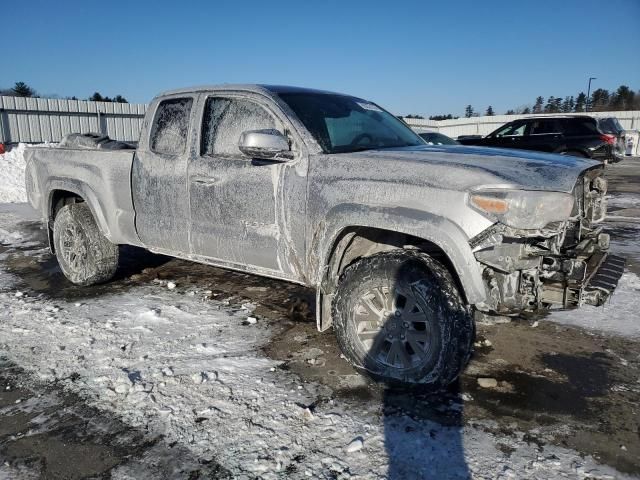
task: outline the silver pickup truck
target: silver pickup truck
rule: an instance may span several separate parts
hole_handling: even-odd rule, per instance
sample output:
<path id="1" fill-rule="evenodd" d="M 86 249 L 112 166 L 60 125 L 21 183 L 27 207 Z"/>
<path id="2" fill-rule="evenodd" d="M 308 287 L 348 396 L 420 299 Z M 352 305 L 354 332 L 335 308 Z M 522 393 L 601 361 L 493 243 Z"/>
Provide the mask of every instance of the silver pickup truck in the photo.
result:
<path id="1" fill-rule="evenodd" d="M 52 248 L 66 277 L 79 286 L 108 281 L 117 270 L 120 244 L 138 245 L 154 252 L 307 285 L 317 290 L 316 315 L 320 331 L 333 326 L 344 354 L 355 366 L 380 380 L 401 383 L 420 383 L 436 389 L 455 380 L 470 356 L 476 315 L 512 315 L 549 308 L 602 304 L 613 291 L 622 272 L 625 260 L 607 254 L 609 238 L 600 225 L 605 216 L 607 183 L 600 163 L 571 157 L 464 146 L 429 146 L 400 120 L 370 101 L 334 93 L 283 86 L 226 85 L 168 91 L 151 101 L 137 148 L 96 135 L 69 135 L 55 148 L 28 149 L 26 181 L 29 201 L 44 217 Z"/>

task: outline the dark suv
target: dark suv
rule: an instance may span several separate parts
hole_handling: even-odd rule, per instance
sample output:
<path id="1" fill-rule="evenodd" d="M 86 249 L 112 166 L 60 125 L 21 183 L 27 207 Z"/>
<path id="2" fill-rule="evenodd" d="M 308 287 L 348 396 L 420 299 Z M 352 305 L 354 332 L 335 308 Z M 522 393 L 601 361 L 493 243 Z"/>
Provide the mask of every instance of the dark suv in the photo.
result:
<path id="1" fill-rule="evenodd" d="M 591 116 L 577 116 L 532 117 L 513 121 L 506 124 L 485 137 L 458 137 L 460 144 L 494 147 L 533 150 L 584 157 L 602 161 L 613 162 L 621 161 L 623 153 L 620 149 L 616 136 L 604 133 L 599 129 L 597 121 Z"/>

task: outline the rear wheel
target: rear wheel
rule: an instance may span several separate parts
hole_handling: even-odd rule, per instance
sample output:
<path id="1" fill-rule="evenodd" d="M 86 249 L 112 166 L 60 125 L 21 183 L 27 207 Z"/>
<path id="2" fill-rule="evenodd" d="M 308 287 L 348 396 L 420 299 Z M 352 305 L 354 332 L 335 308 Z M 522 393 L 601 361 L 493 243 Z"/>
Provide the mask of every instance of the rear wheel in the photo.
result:
<path id="1" fill-rule="evenodd" d="M 436 389 L 446 386 L 457 378 L 469 359 L 474 333 L 473 319 L 448 271 L 437 261 L 425 254 L 417 251 L 398 250 L 366 257 L 349 266 L 341 277 L 333 306 L 334 325 L 339 345 L 345 355 L 354 366 L 365 371 L 376 380 L 399 384 L 420 384 Z"/>
<path id="2" fill-rule="evenodd" d="M 85 286 L 108 281 L 113 277 L 118 267 L 119 253 L 119 247 L 108 240 L 100 231 L 87 204 L 83 203 L 76 203 L 63 206 L 56 216 L 54 222 L 53 234 L 54 246 L 58 262 L 65 277 L 75 284 Z"/>

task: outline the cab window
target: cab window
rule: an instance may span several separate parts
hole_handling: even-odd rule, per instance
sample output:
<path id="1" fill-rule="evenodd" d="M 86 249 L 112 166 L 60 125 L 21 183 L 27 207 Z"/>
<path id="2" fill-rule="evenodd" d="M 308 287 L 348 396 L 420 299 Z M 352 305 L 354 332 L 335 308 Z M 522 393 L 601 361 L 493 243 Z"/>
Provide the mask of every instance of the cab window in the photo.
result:
<path id="1" fill-rule="evenodd" d="M 508 124 L 495 132 L 494 136 L 498 137 L 515 136 L 523 136 L 525 132 L 526 127 L 526 123 L 522 122 L 514 122 L 516 123 Z"/>
<path id="2" fill-rule="evenodd" d="M 558 133 L 559 131 L 555 121 L 549 120 L 537 120 L 531 123 L 530 133 L 531 135 L 550 134 Z"/>
<path id="3" fill-rule="evenodd" d="M 263 107 L 251 101 L 240 99 L 214 97 L 208 99 L 205 106 L 202 129 L 201 155 L 243 156 L 238 147 L 239 140 L 242 133 L 249 130 L 278 130 L 276 119 Z"/>
<path id="4" fill-rule="evenodd" d="M 179 155 L 184 153 L 186 147 L 188 134 L 190 116 L 193 98 L 177 98 L 162 101 L 158 106 L 155 116 L 150 137 L 150 147 L 153 152 L 166 155 Z"/>

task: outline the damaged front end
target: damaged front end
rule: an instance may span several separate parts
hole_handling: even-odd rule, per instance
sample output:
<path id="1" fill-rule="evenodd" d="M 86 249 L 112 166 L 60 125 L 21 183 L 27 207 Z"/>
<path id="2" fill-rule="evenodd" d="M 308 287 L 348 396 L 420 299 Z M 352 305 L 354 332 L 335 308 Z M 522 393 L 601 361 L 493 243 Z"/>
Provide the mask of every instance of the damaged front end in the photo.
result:
<path id="1" fill-rule="evenodd" d="M 586 171 L 579 179 L 572 195 L 551 193 L 551 198 L 542 192 L 537 192 L 538 207 L 528 221 L 524 215 L 506 217 L 472 239 L 470 243 L 477 261 L 484 265 L 483 274 L 488 300 L 475 306 L 481 311 L 506 315 L 552 307 L 570 308 L 586 304 L 601 306 L 613 292 L 624 269 L 625 259 L 609 254 L 609 235 L 603 232 L 602 223 L 606 215 L 606 196 L 607 184 L 601 168 Z M 505 198 L 483 192 L 472 199 L 474 208 L 494 211 L 509 209 L 510 205 L 490 203 Z M 562 213 L 564 207 L 571 214 Z"/>

